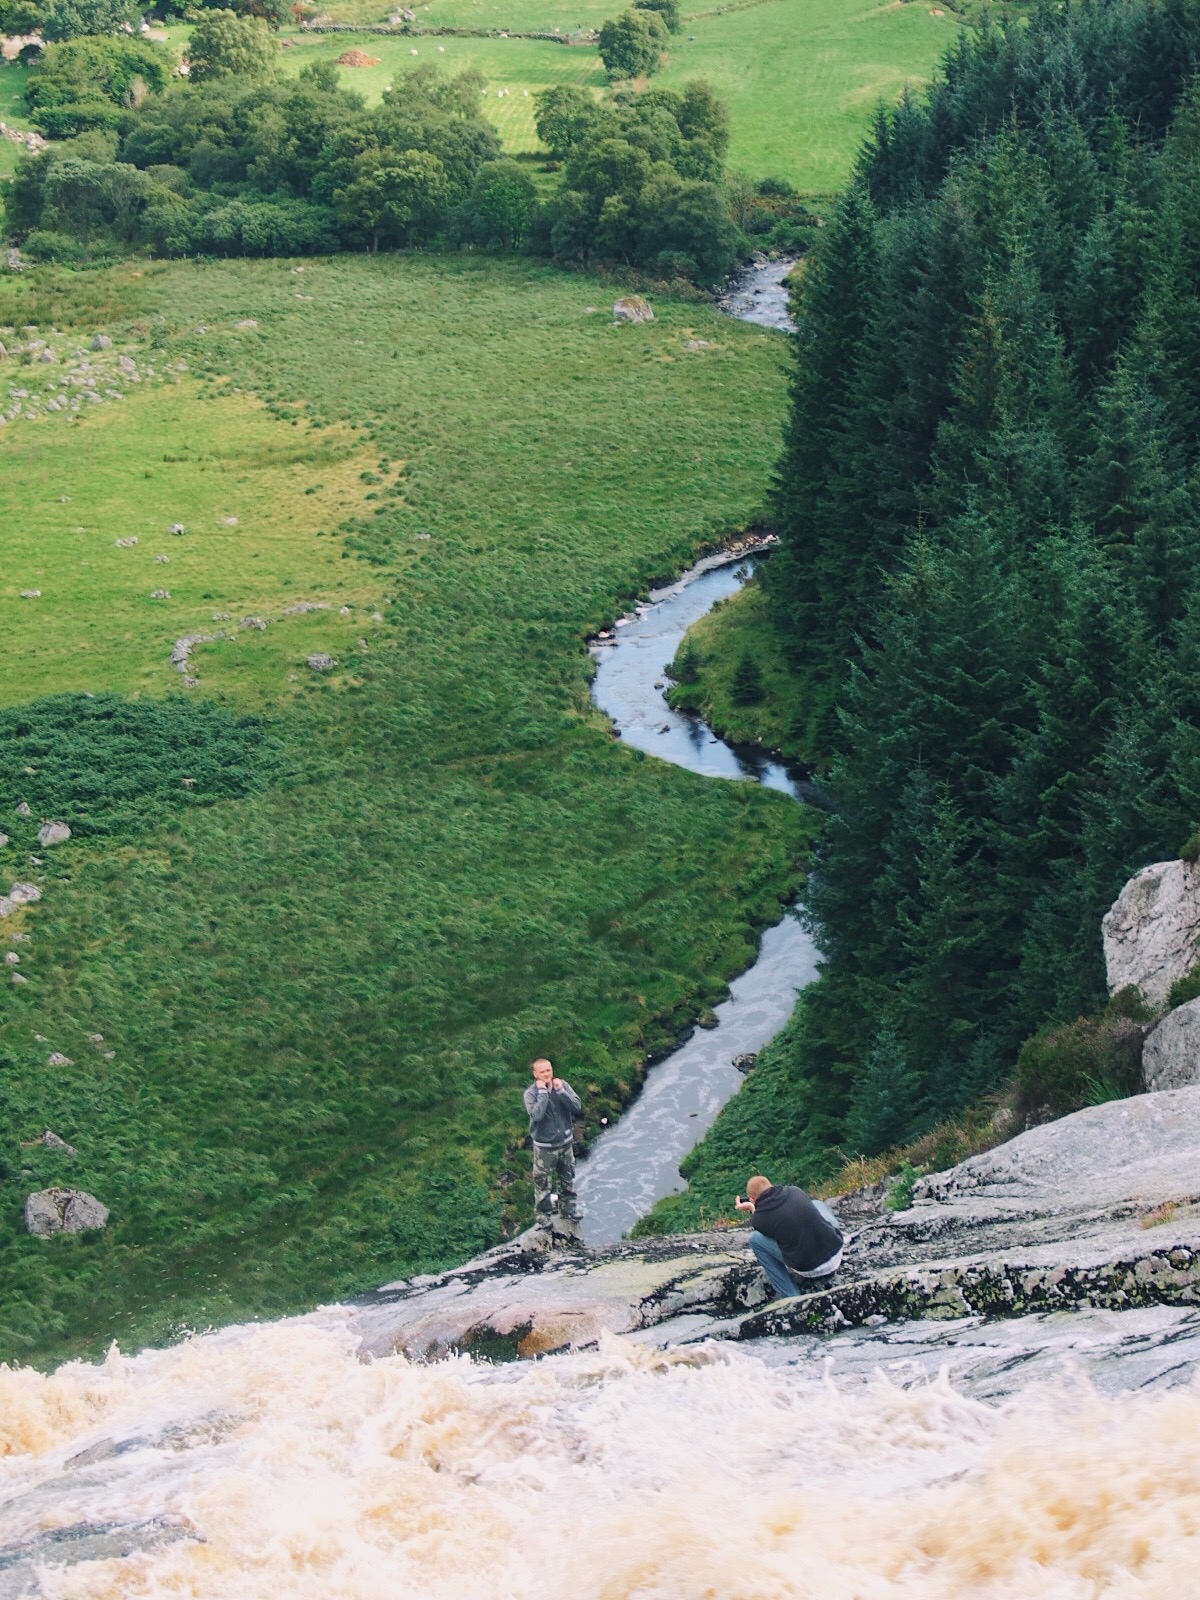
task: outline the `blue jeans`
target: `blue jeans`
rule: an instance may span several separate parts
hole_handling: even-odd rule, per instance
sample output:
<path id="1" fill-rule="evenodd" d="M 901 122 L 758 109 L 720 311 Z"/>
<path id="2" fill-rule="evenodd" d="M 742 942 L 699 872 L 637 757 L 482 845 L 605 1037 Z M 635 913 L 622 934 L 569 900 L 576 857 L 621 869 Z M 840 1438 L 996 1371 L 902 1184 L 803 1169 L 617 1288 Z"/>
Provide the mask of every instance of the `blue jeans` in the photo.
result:
<path id="1" fill-rule="evenodd" d="M 757 1231 L 751 1231 L 749 1244 L 776 1297 L 794 1297 L 802 1292 L 790 1275 L 778 1243 Z"/>
<path id="2" fill-rule="evenodd" d="M 803 1292 L 792 1277 L 777 1242 L 755 1230 L 751 1232 L 749 1242 L 755 1256 L 776 1296 L 784 1298 L 797 1296 Z M 824 1202 L 816 1201 L 816 1207 L 833 1225 L 837 1225 L 833 1212 Z M 813 1279 L 814 1284 L 820 1284 L 820 1279 Z"/>

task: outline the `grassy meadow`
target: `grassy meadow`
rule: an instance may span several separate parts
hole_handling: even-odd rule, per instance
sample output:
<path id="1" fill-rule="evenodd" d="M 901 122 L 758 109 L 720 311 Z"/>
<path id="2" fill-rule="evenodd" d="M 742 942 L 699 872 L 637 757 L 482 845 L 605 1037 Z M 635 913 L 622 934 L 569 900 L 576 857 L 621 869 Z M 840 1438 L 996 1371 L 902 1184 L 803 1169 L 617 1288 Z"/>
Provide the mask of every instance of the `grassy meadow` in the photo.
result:
<path id="1" fill-rule="evenodd" d="M 43 898 L 0 924 L 20 979 L 0 989 L 1 1355 L 42 1362 L 249 1314 L 274 1314 L 463 1257 L 524 1220 L 529 1200 L 520 1095 L 531 1055 L 547 1050 L 585 1093 L 592 1128 L 631 1091 L 644 1064 L 750 959 L 758 929 L 797 885 L 808 823 L 790 800 L 750 786 L 710 783 L 622 748 L 588 702 L 586 638 L 655 575 L 677 569 L 701 542 L 753 515 L 768 484 L 785 390 L 782 341 L 695 304 L 658 297 L 654 325 L 615 327 L 610 285 L 517 262 L 346 256 L 328 261 L 131 266 L 79 275 L 31 272 L 0 280 L 0 325 L 32 324 L 74 350 L 100 328 L 149 375 L 121 399 L 79 414 L 19 418 L 0 433 L 5 671 L 0 718 L 0 859 L 13 879 L 37 882 Z M 103 1234 L 36 1241 L 19 1223 L 25 1194 L 55 1181 L 91 1190 L 113 1210 Z M 213 612 L 229 612 L 234 637 L 198 647 L 191 689 L 167 660 L 179 633 L 213 629 Z M 41 852 L 33 837 L 42 816 L 77 822 L 75 839 Z M 72 1159 L 34 1142 L 47 1127 L 78 1148 Z M 303 665 L 313 648 L 338 659 L 328 676 Z M 236 628 L 244 609 L 269 621 L 263 631 Z M 331 609 L 286 615 L 302 599 Z"/>
<path id="2" fill-rule="evenodd" d="M 729 105 L 731 117 L 730 169 L 755 179 L 778 175 L 810 193 L 831 193 L 843 184 L 876 103 L 897 98 L 905 85 L 925 82 L 953 40 L 960 21 L 952 11 L 911 0 L 875 5 L 860 0 L 765 0 L 753 5 L 695 12 L 671 40 L 669 60 L 654 83 L 677 88 L 691 78 L 707 78 Z M 453 70 L 475 67 L 488 79 L 487 111 L 511 154 L 537 151 L 532 96 L 540 89 L 566 82 L 604 93 L 608 79 L 593 49 L 520 39 L 295 34 L 283 57 L 285 71 L 294 72 L 311 59 L 331 60 L 354 46 L 379 59 L 379 67 L 344 69 L 344 82 L 374 100 L 404 69 L 427 59 Z M 598 0 L 599 8 L 567 12 L 545 0 L 433 0 L 416 12 L 421 25 L 571 29 L 583 22 L 594 27 L 615 11 L 611 0 Z"/>

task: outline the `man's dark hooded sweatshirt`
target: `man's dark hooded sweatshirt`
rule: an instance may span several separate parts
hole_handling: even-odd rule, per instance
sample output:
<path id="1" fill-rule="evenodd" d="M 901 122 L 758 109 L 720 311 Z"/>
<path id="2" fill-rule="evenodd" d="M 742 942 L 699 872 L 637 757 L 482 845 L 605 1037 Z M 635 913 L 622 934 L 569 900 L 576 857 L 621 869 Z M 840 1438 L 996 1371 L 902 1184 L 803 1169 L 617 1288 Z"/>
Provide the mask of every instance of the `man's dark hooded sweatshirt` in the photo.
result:
<path id="1" fill-rule="evenodd" d="M 752 1226 L 756 1231 L 777 1242 L 788 1267 L 798 1273 L 810 1272 L 830 1260 L 843 1247 L 843 1236 L 818 1210 L 807 1193 L 795 1186 L 771 1185 L 755 1199 Z"/>

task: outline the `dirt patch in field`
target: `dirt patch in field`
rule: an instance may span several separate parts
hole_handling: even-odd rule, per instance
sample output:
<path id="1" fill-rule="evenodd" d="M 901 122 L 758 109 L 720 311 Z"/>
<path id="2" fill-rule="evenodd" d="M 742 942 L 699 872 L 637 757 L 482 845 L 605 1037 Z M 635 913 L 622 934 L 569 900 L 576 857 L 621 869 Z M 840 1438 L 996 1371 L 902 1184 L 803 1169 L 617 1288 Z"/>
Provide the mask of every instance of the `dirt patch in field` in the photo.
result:
<path id="1" fill-rule="evenodd" d="M 350 48 L 336 58 L 336 65 L 361 68 L 372 67 L 380 65 L 380 58 L 376 58 L 357 48 Z"/>

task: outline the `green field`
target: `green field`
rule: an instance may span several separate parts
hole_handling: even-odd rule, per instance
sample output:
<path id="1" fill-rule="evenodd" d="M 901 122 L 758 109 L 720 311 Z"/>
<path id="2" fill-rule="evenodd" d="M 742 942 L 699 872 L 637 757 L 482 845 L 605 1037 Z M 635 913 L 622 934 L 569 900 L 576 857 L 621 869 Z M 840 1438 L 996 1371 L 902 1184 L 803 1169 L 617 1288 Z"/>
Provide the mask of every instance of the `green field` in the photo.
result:
<path id="1" fill-rule="evenodd" d="M 756 179 L 765 175 L 784 177 L 807 192 L 827 193 L 838 189 L 849 175 L 853 159 L 877 102 L 896 99 L 906 84 L 924 83 L 954 39 L 959 23 L 953 12 L 909 0 L 874 6 L 858 0 L 765 0 L 759 4 L 691 20 L 672 42 L 670 64 L 654 82 L 676 88 L 689 78 L 707 78 L 730 107 L 732 130 L 729 166 Z"/>
<path id="2" fill-rule="evenodd" d="M 405 70 L 430 60 L 447 71 L 478 70 L 487 78 L 486 113 L 497 129 L 508 151 L 518 154 L 540 149 L 535 129 L 533 95 L 541 89 L 563 82 L 590 89 L 600 96 L 608 85 L 601 61 L 592 49 L 557 46 L 551 43 L 517 39 L 455 38 L 420 37 L 413 39 L 364 34 L 294 35 L 294 46 L 283 54 L 284 69 L 293 75 L 310 60 L 334 60 L 347 49 L 356 48 L 380 60 L 378 67 L 342 68 L 342 83 L 374 101 Z"/>
<path id="3" fill-rule="evenodd" d="M 925 82 L 953 40 L 959 24 L 954 12 L 908 0 L 873 7 L 858 0 L 762 0 L 757 4 L 690 18 L 672 42 L 668 64 L 655 82 L 675 88 L 692 78 L 707 78 L 729 104 L 732 122 L 730 168 L 755 178 L 782 176 L 809 193 L 828 193 L 842 185 L 878 100 L 895 100 L 905 85 Z M 380 59 L 378 68 L 345 69 L 344 82 L 374 99 L 406 68 L 427 59 L 451 69 L 476 68 L 488 79 L 487 113 L 513 154 L 537 150 L 532 97 L 540 89 L 565 81 L 603 93 L 607 82 L 600 59 L 590 49 L 514 39 L 333 35 L 297 35 L 284 56 L 285 70 L 293 72 L 313 57 L 330 60 L 352 46 Z M 536 0 L 521 0 L 512 12 L 499 0 L 433 0 L 417 16 L 426 25 L 539 28 L 574 25 L 582 19 Z M 593 25 L 615 9 L 608 0 L 591 19 Z"/>
<path id="4" fill-rule="evenodd" d="M 515 262 L 350 257 L 304 263 L 176 265 L 0 279 L 0 323 L 51 329 L 58 365 L 15 369 L 30 387 L 69 364 L 102 326 L 145 378 L 82 416 L 20 417 L 0 433 L 6 659 L 0 789 L 6 870 L 41 883 L 44 898 L 3 921 L 27 982 L 2 987 L 0 1353 L 41 1360 L 251 1313 L 276 1313 L 467 1255 L 525 1217 L 528 1193 L 519 1095 L 532 1054 L 548 1050 L 586 1092 L 591 1120 L 612 1113 L 646 1060 L 749 959 L 756 929 L 796 885 L 807 823 L 790 800 L 750 786 L 710 783 L 621 748 L 588 704 L 586 638 L 652 575 L 677 569 L 704 538 L 753 514 L 767 487 L 784 395 L 782 342 L 698 305 L 658 298 L 653 326 L 615 327 L 611 286 Z M 104 1234 L 40 1241 L 23 1234 L 19 1210 L 30 1188 L 61 1181 L 96 1192 L 113 1210 Z M 114 687 L 147 726 L 132 752 L 90 739 L 95 702 L 36 703 L 51 688 L 98 694 Z M 179 631 L 212 629 L 215 610 L 233 637 L 197 647 L 191 690 L 166 659 Z M 35 865 L 38 820 L 63 813 L 87 826 Z M 79 1148 L 73 1159 L 31 1143 L 48 1126 Z M 265 714 L 252 756 L 239 715 Z M 328 676 L 304 666 L 314 648 L 338 659 Z M 286 615 L 297 600 L 337 603 L 335 610 Z M 263 631 L 237 628 L 243 609 L 269 620 Z"/>

